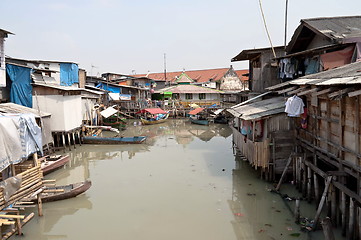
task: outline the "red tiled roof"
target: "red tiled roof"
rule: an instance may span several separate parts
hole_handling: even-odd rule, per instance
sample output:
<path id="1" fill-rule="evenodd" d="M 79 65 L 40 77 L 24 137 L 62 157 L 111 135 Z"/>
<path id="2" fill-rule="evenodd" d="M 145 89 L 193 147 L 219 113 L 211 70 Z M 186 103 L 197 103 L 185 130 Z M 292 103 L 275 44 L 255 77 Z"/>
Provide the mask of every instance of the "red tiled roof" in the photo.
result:
<path id="1" fill-rule="evenodd" d="M 185 71 L 185 72 L 191 79 L 198 83 L 207 82 L 211 80 L 216 81 L 222 78 L 229 69 L 230 68 L 221 68 L 217 69 L 195 70 Z M 165 81 L 165 76 L 164 71 L 163 73 L 159 73 L 139 74 L 133 76 L 136 77 L 147 77 L 151 79 L 161 81 Z M 184 72 L 182 71 L 179 71 L 175 72 L 166 72 L 167 80 L 173 82 L 177 79 L 175 78 L 179 76 Z M 235 71 L 242 81 L 248 80 L 248 77 L 245 77 L 241 75 L 244 74 L 248 73 L 248 70 L 237 70 Z"/>
<path id="2" fill-rule="evenodd" d="M 155 93 L 161 93 L 161 94 L 165 92 L 180 93 L 218 93 L 222 93 L 222 91 L 216 90 L 210 88 L 202 87 L 190 84 L 191 85 L 177 85 L 165 88 L 155 91 Z"/>

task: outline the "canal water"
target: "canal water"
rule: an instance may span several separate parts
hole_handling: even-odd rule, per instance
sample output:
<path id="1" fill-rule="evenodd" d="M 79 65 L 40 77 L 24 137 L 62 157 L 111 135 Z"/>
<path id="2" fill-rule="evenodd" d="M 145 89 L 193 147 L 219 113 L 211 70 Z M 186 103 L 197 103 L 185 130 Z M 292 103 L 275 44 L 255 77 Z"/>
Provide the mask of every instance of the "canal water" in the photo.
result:
<path id="1" fill-rule="evenodd" d="M 245 240 L 312 239 L 323 240 L 322 230 L 311 234 L 300 231 L 300 226 L 295 224 L 293 218 L 293 201 L 288 201 L 269 191 L 274 186 L 260 179 L 256 171 L 245 162 L 233 155 L 231 131 L 227 125 L 213 124 L 209 126 L 192 125 L 187 120 L 170 120 L 159 125 L 139 126 L 137 122 L 129 122 L 126 130 L 120 133 L 125 136 L 144 135 L 148 137 L 145 143 L 132 145 L 78 145 L 68 153 L 72 159 L 67 166 L 45 177 L 48 179 L 56 179 L 58 185 L 82 181 L 87 179 L 92 181 L 92 186 L 86 193 L 71 199 L 43 204 L 44 217 L 35 217 L 23 229 L 25 235 L 13 239 L 34 239 L 38 240 L 69 239 L 73 240 L 88 239 L 157 240 Z M 301 215 L 312 218 L 315 213 L 315 206 L 301 201 Z M 287 194 L 295 196 L 298 194 L 292 186 L 286 184 L 281 187 Z M 112 135 L 108 132 L 103 134 Z"/>

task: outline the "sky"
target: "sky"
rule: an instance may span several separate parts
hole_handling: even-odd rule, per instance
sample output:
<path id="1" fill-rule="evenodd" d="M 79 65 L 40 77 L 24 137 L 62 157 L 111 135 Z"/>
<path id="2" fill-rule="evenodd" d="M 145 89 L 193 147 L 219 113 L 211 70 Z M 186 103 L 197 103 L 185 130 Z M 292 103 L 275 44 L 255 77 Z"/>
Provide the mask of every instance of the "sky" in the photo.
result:
<path id="1" fill-rule="evenodd" d="M 231 62 L 231 59 L 243 50 L 257 48 L 270 47 L 261 13 L 259 0 L 136 0 L 1 0 L 0 28 L 15 33 L 6 39 L 5 54 L 10 57 L 33 60 L 65 61 L 78 63 L 80 68 L 85 69 L 88 75 L 99 75 L 106 72 L 125 74 L 140 74 L 168 71 L 197 70 L 229 67 L 231 65 L 237 70 L 248 68 L 248 61 Z M 301 19 L 323 17 L 361 15 L 361 0 L 288 0 L 287 43 L 289 42 Z M 286 0 L 260 0 L 273 46 L 284 46 Z"/>

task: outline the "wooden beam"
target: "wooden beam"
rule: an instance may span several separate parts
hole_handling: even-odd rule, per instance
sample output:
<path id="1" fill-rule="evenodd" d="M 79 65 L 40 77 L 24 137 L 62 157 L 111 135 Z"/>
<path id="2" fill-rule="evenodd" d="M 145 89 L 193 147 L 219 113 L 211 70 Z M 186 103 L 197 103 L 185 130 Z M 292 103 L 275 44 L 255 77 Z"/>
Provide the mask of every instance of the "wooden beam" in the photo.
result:
<path id="1" fill-rule="evenodd" d="M 355 90 L 357 91 L 349 92 L 348 95 L 349 97 L 353 97 L 361 95 L 361 90 Z"/>
<path id="2" fill-rule="evenodd" d="M 291 91 L 287 92 L 287 95 L 292 95 L 297 94 L 298 96 L 298 93 L 303 91 L 304 90 L 308 88 L 306 87 L 300 87 L 296 89 Z"/>
<path id="3" fill-rule="evenodd" d="M 278 191 L 279 191 L 281 185 L 284 177 L 286 174 L 287 170 L 289 166 L 292 161 L 293 157 L 292 159 L 293 153 L 291 153 L 289 157 L 286 165 L 283 171 L 280 179 L 275 190 Z"/>
<path id="4" fill-rule="evenodd" d="M 331 92 L 332 92 L 336 89 L 332 87 L 330 88 L 329 88 L 322 90 L 318 92 L 312 93 L 312 95 L 313 97 L 325 94 Z"/>
<path id="5" fill-rule="evenodd" d="M 320 89 L 318 88 L 314 88 L 307 90 L 297 93 L 297 96 L 300 96 L 312 93 L 317 91 L 318 90 Z"/>
<path id="6" fill-rule="evenodd" d="M 297 87 L 294 86 L 292 87 L 278 91 L 277 92 L 278 94 L 282 94 L 293 90 L 297 88 Z"/>

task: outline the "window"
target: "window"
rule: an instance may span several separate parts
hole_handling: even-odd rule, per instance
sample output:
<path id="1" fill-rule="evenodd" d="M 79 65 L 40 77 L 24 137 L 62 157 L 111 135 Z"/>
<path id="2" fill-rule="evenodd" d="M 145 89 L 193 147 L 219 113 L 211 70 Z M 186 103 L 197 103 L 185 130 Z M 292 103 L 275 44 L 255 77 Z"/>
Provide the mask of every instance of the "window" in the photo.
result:
<path id="1" fill-rule="evenodd" d="M 193 97 L 192 93 L 187 93 L 186 92 L 185 97 L 187 100 L 192 99 L 193 99 Z"/>
<path id="2" fill-rule="evenodd" d="M 204 93 L 199 93 L 199 99 L 201 100 L 206 99 L 206 94 Z"/>

